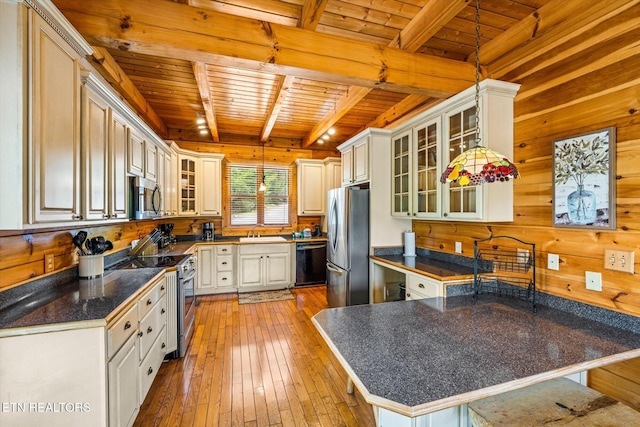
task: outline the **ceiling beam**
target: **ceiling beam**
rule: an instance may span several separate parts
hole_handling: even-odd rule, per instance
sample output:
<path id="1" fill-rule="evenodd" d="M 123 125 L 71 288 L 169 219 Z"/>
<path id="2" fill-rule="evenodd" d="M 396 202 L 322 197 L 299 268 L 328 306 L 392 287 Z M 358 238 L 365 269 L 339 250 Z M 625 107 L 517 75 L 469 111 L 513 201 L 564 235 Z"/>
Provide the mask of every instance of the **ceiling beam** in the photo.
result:
<path id="1" fill-rule="evenodd" d="M 275 100 L 271 107 L 264 126 L 261 132 L 260 139 L 261 143 L 267 141 L 273 128 L 291 87 L 296 76 L 278 76 L 277 85 L 278 85 L 276 89 L 277 95 Z"/>
<path id="2" fill-rule="evenodd" d="M 283 76 L 281 75 L 276 78 L 274 85 L 277 94 L 271 107 L 260 136 L 260 141 L 263 142 L 267 141 L 274 126 L 291 87 L 295 78 L 294 76 Z M 297 24 L 298 28 L 303 28 L 311 30 L 315 30 L 319 22 L 328 0 L 305 0 L 302 9 L 300 18 Z"/>
<path id="3" fill-rule="evenodd" d="M 365 42 L 225 14 L 166 1 L 146 0 L 105 0 L 98 2 L 87 2 L 83 0 L 56 0 L 56 4 L 79 32 L 93 44 L 144 54 L 269 72 L 277 74 L 292 75 L 328 82 L 382 89 L 402 93 L 413 93 L 436 97 L 447 97 L 468 87 L 474 80 L 474 67 L 469 63 L 427 55 L 414 54 Z"/>
<path id="4" fill-rule="evenodd" d="M 125 99 L 142 117 L 145 122 L 162 138 L 168 138 L 169 132 L 164 122 L 147 101 L 146 99 L 111 55 L 104 47 L 92 46 L 94 52 L 91 59 L 93 63 L 101 74 Z"/>
<path id="5" fill-rule="evenodd" d="M 219 142 L 219 137 L 215 112 L 208 79 L 208 74 L 206 68 L 206 64 L 199 62 L 192 63 L 194 74 L 200 94 L 208 125 L 214 143 L 215 142 Z"/>
<path id="6" fill-rule="evenodd" d="M 390 43 L 389 47 L 402 49 L 411 52 L 417 51 L 424 43 L 441 29 L 467 5 L 470 0 L 430 0 Z M 370 92 L 372 88 L 359 88 L 351 87 L 343 98 L 336 103 L 336 107 L 323 118 L 303 139 L 302 147 L 308 147 L 324 134 Z M 431 96 L 421 96 L 425 102 Z M 414 101 L 413 97 L 410 101 Z"/>
<path id="7" fill-rule="evenodd" d="M 500 78 L 525 64 L 541 57 L 558 46 L 587 32 L 600 23 L 615 16 L 640 3 L 640 0 L 612 0 L 605 2 L 594 2 L 590 0 L 552 0 L 492 40 L 484 44 L 480 49 L 480 62 L 487 66 L 491 78 Z M 538 68 L 532 67 L 515 77 L 519 79 L 535 72 Z M 556 55 L 553 60 L 557 62 L 566 57 Z M 472 62 L 476 59 L 472 54 L 467 61 Z M 567 51 L 567 55 L 576 53 Z M 551 65 L 545 62 L 545 66 Z"/>

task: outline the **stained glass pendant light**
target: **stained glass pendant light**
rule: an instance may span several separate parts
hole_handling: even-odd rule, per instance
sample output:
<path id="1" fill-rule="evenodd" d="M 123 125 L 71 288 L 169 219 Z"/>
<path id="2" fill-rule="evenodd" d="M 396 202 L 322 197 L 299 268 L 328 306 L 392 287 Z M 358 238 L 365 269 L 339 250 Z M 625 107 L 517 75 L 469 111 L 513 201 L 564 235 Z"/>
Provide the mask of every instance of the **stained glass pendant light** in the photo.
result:
<path id="1" fill-rule="evenodd" d="M 475 185 L 505 181 L 519 176 L 516 166 L 505 156 L 491 149 L 481 146 L 479 119 L 479 80 L 480 72 L 479 53 L 480 29 L 479 0 L 476 0 L 475 22 L 476 40 L 475 63 L 476 67 L 475 78 L 475 107 L 476 133 L 475 138 L 477 146 L 463 152 L 450 162 L 440 178 L 441 183 L 456 182 L 462 186 L 470 184 Z"/>

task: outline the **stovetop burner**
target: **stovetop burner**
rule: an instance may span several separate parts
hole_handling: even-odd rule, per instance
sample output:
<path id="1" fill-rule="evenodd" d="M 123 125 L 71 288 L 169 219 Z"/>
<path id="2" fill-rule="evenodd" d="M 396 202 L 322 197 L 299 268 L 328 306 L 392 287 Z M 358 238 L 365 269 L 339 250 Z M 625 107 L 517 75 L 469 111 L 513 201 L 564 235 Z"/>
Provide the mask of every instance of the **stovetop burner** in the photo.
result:
<path id="1" fill-rule="evenodd" d="M 177 266 L 192 255 L 158 255 L 156 256 L 147 256 L 135 257 L 124 260 L 108 268 L 110 270 L 125 270 L 143 268 L 170 267 Z"/>

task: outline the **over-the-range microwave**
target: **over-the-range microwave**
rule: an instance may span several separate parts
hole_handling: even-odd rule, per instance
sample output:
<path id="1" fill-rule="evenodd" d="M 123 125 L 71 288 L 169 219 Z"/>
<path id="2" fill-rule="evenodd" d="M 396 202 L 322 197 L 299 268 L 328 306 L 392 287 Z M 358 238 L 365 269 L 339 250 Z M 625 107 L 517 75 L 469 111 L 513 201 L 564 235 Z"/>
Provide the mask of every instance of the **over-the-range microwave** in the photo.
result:
<path id="1" fill-rule="evenodd" d="M 131 204 L 130 217 L 133 219 L 142 219 L 157 218 L 162 216 L 162 198 L 160 186 L 156 182 L 140 177 L 131 177 Z"/>

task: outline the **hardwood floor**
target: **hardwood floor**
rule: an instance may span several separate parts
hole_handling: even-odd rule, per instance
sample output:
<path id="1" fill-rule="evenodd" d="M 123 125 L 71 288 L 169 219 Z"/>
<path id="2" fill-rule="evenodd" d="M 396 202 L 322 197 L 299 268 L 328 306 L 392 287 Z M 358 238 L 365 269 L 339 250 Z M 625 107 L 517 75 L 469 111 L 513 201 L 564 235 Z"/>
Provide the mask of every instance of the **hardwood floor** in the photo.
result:
<path id="1" fill-rule="evenodd" d="M 196 312 L 196 329 L 187 354 L 183 359 L 164 362 L 133 426 L 375 426 L 372 408 L 357 391 L 352 396 L 346 393 L 347 376 L 311 322 L 311 317 L 327 306 L 324 287 L 293 289 L 295 300 L 239 305 L 237 295 L 228 294 L 199 297 L 200 304 Z"/>

